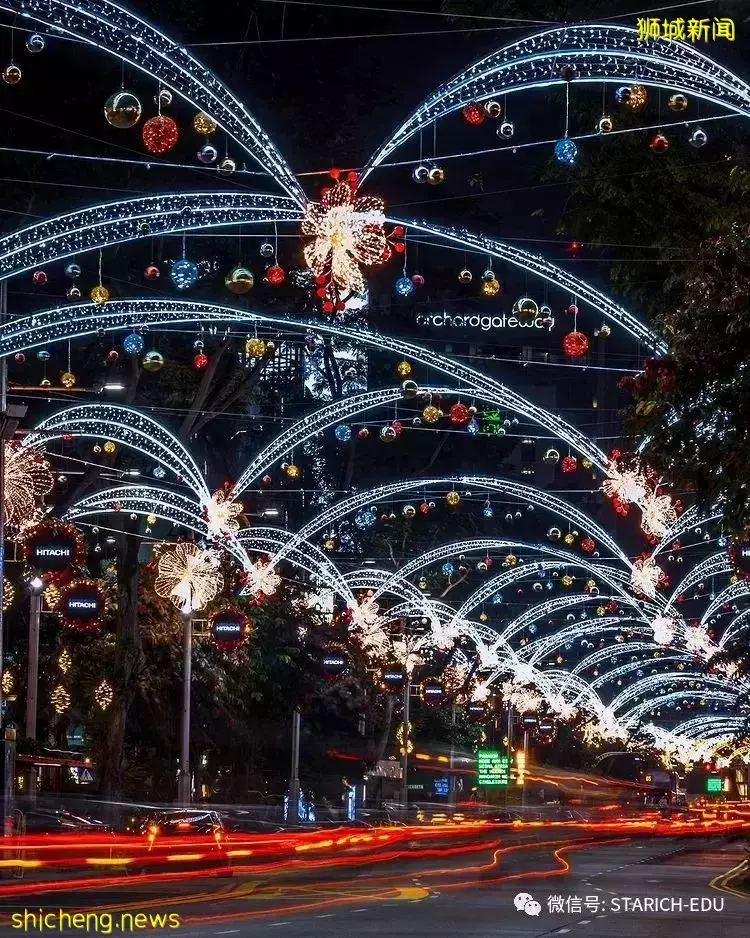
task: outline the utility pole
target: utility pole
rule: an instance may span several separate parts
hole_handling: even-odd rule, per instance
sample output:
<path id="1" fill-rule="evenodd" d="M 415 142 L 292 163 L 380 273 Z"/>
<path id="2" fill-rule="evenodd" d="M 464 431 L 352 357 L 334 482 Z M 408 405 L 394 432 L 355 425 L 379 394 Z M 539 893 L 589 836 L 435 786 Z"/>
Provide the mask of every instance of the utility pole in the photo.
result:
<path id="1" fill-rule="evenodd" d="M 300 821 L 299 812 L 300 784 L 299 771 L 299 762 L 301 719 L 301 714 L 299 709 L 295 708 L 292 717 L 292 741 L 291 764 L 289 790 L 289 820 Z"/>
<path id="2" fill-rule="evenodd" d="M 456 781 L 454 768 L 455 766 L 455 746 L 454 737 L 457 720 L 457 710 L 455 696 L 452 701 L 451 714 L 452 736 L 451 735 L 450 757 L 449 766 L 450 770 L 449 779 L 449 804 L 455 805 L 456 801 Z"/>
<path id="3" fill-rule="evenodd" d="M 410 738 L 409 726 L 410 714 L 411 675 L 407 674 L 404 690 L 403 698 L 402 769 L 401 801 L 404 809 L 405 815 L 408 815 L 408 750 Z"/>
<path id="4" fill-rule="evenodd" d="M 181 806 L 189 806 L 191 799 L 190 739 L 191 693 L 192 665 L 192 625 L 193 615 L 192 611 L 183 615 L 183 693 L 181 723 L 181 745 L 180 766 L 178 778 L 178 801 Z"/>

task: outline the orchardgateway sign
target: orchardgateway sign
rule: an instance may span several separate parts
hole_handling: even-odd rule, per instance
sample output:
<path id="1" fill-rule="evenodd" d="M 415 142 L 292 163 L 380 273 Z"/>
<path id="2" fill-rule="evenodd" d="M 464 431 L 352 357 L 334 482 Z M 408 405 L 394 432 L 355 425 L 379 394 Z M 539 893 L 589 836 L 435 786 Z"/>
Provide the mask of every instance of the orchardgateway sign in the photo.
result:
<path id="1" fill-rule="evenodd" d="M 518 328 L 544 330 L 551 332 L 555 325 L 555 317 L 550 314 L 542 314 L 532 317 L 520 317 L 514 314 L 503 313 L 494 315 L 484 314 L 454 314 L 443 312 L 441 313 L 421 313 L 416 315 L 416 324 L 433 328 L 477 328 L 484 332 L 508 328 L 513 329 Z"/>

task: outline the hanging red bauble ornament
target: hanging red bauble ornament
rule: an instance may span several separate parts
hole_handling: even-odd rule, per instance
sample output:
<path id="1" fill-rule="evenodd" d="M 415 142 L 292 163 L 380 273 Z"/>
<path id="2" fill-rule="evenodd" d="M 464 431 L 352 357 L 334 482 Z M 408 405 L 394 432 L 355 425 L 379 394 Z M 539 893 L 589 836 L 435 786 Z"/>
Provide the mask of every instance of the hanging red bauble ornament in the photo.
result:
<path id="1" fill-rule="evenodd" d="M 596 544 L 594 540 L 590 537 L 586 537 L 581 541 L 580 546 L 583 551 L 588 554 L 593 553 L 596 548 Z"/>
<path id="2" fill-rule="evenodd" d="M 268 267 L 265 272 L 265 278 L 268 283 L 273 286 L 279 286 L 286 280 L 286 272 L 280 265 L 276 264 Z"/>
<path id="3" fill-rule="evenodd" d="M 391 425 L 397 436 L 401 434 L 403 430 L 403 426 L 400 421 L 394 420 Z"/>
<path id="4" fill-rule="evenodd" d="M 43 285 L 47 284 L 48 280 L 47 273 L 43 270 L 37 270 L 33 272 L 32 278 L 33 282 L 38 285 Z"/>
<path id="5" fill-rule="evenodd" d="M 569 242 L 566 248 L 568 255 L 572 257 L 577 257 L 580 253 L 582 247 L 581 242 L 574 240 Z"/>
<path id="6" fill-rule="evenodd" d="M 561 471 L 566 474 L 574 473 L 577 469 L 578 465 L 576 457 L 570 456 L 565 456 L 560 463 Z"/>
<path id="7" fill-rule="evenodd" d="M 411 280 L 415 287 L 419 288 L 423 286 L 425 281 L 423 275 L 419 273 L 415 273 L 411 276 Z"/>
<path id="8" fill-rule="evenodd" d="M 589 348 L 589 341 L 587 337 L 584 333 L 577 331 L 572 331 L 564 336 L 562 346 L 564 353 L 571 358 L 576 358 L 585 354 Z"/>
<path id="9" fill-rule="evenodd" d="M 261 478 L 261 482 L 264 486 L 268 486 L 270 485 L 272 481 L 272 477 L 270 475 L 266 474 Z"/>
<path id="10" fill-rule="evenodd" d="M 194 356 L 193 361 L 193 366 L 198 370 L 202 370 L 206 368 L 208 364 L 209 360 L 207 354 L 200 352 Z"/>
<path id="11" fill-rule="evenodd" d="M 483 123 L 487 115 L 487 113 L 483 105 L 476 102 L 469 102 L 463 107 L 462 112 L 464 118 L 467 123 L 471 125 L 477 126 Z"/>
<path id="12" fill-rule="evenodd" d="M 424 515 L 428 514 L 430 509 L 428 502 L 422 502 L 418 507 L 419 512 Z"/>
<path id="13" fill-rule="evenodd" d="M 144 124 L 142 130 L 142 136 L 145 148 L 151 153 L 158 154 L 166 152 L 175 146 L 178 140 L 178 128 L 176 122 L 170 117 L 163 115 L 157 115 L 147 120 Z"/>
<path id="14" fill-rule="evenodd" d="M 15 353 L 14 358 L 15 362 L 21 364 L 25 362 L 25 354 L 22 352 L 19 352 Z"/>
<path id="15" fill-rule="evenodd" d="M 468 422 L 471 416 L 469 408 L 460 402 L 455 403 L 457 404 L 452 405 L 449 411 L 449 416 L 451 423 L 458 425 L 462 425 Z"/>
<path id="16" fill-rule="evenodd" d="M 655 152 L 665 152 L 669 147 L 669 140 L 662 132 L 656 132 L 649 143 L 650 149 Z"/>
<path id="17" fill-rule="evenodd" d="M 578 309 L 577 305 L 573 304 L 569 304 L 566 308 L 566 313 L 571 316 L 576 316 L 578 313 Z"/>
<path id="18" fill-rule="evenodd" d="M 119 359 L 119 353 L 117 349 L 112 349 L 107 352 L 107 360 L 111 363 L 117 362 Z"/>
<path id="19" fill-rule="evenodd" d="M 365 427 L 358 429 L 357 435 L 359 439 L 367 439 L 369 436 L 369 429 Z"/>
<path id="20" fill-rule="evenodd" d="M 160 271 L 158 267 L 153 264 L 149 264 L 144 270 L 144 275 L 145 279 L 150 280 L 157 280 L 160 276 Z"/>

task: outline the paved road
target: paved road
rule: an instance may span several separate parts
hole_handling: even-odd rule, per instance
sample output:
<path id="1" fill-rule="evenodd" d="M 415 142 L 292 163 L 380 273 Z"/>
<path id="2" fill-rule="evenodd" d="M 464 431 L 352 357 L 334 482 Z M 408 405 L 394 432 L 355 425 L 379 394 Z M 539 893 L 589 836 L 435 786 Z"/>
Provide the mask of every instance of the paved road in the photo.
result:
<path id="1" fill-rule="evenodd" d="M 185 938 L 266 938 L 272 931 L 291 938 L 374 936 L 429 938 L 445 935 L 472 938 L 565 935 L 598 938 L 745 938 L 750 932 L 750 900 L 710 882 L 743 859 L 741 845 L 720 839 L 619 839 L 586 845 L 580 833 L 562 834 L 558 831 L 537 833 L 542 843 L 513 844 L 504 836 L 499 847 L 489 836 L 455 845 L 462 852 L 430 851 L 420 844 L 420 857 L 364 866 L 350 862 L 267 877 L 239 876 L 168 884 L 153 882 L 74 894 L 35 895 L 13 900 L 13 908 L 56 909 L 61 906 L 113 911 L 112 933 L 119 933 L 116 909 L 145 914 L 180 914 L 180 930 L 133 929 L 143 936 L 170 933 Z M 523 892 L 541 905 L 536 916 L 515 908 L 514 898 Z M 20 928 L 0 927 L 1 934 L 19 934 Z"/>

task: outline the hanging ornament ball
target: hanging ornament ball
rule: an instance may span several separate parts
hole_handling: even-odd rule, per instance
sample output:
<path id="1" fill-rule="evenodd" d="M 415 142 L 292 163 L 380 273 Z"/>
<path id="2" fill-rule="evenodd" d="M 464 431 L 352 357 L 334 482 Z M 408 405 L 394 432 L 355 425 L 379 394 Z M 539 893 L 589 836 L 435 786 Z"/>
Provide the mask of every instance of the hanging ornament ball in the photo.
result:
<path id="1" fill-rule="evenodd" d="M 334 431 L 335 438 L 340 442 L 348 442 L 351 438 L 351 427 L 346 424 L 339 424 Z"/>
<path id="2" fill-rule="evenodd" d="M 430 167 L 424 164 L 419 164 L 412 169 L 412 178 L 416 183 L 423 184 L 428 182 L 429 180 Z"/>
<path id="3" fill-rule="evenodd" d="M 388 425 L 381 428 L 379 434 L 381 441 L 385 443 L 390 443 L 396 441 L 397 436 L 396 430 L 392 426 Z"/>
<path id="4" fill-rule="evenodd" d="M 461 497 L 459 493 L 455 491 L 449 491 L 446 496 L 446 501 L 449 506 L 454 507 L 458 505 L 461 501 Z"/>
<path id="5" fill-rule="evenodd" d="M 46 46 L 46 40 L 44 36 L 37 33 L 29 35 L 26 39 L 25 46 L 29 53 L 34 54 L 44 50 Z"/>
<path id="6" fill-rule="evenodd" d="M 584 469 L 591 469 L 593 466 L 593 462 L 589 458 L 585 457 L 581 460 L 581 464 Z"/>
<path id="7" fill-rule="evenodd" d="M 597 131 L 601 134 L 606 134 L 610 133 L 613 129 L 613 122 L 610 116 L 604 115 L 599 119 L 597 126 Z"/>
<path id="8" fill-rule="evenodd" d="M 196 263 L 186 258 L 182 258 L 173 262 L 170 266 L 170 278 L 174 286 L 179 290 L 187 290 L 194 286 L 197 282 L 199 278 L 199 269 Z"/>
<path id="9" fill-rule="evenodd" d="M 71 279 L 77 279 L 81 274 L 81 268 L 79 264 L 73 262 L 66 265 L 65 270 L 65 275 Z"/>
<path id="10" fill-rule="evenodd" d="M 217 130 L 218 124 L 212 117 L 204 112 L 198 112 L 194 117 L 192 122 L 194 130 L 199 134 L 204 136 L 208 136 L 212 134 Z"/>
<path id="11" fill-rule="evenodd" d="M 658 132 L 653 135 L 649 144 L 650 149 L 655 152 L 665 152 L 669 147 L 669 140 L 663 133 Z"/>
<path id="12" fill-rule="evenodd" d="M 109 440 L 104 443 L 103 448 L 104 452 L 108 454 L 113 454 L 116 450 L 116 442 Z"/>
<path id="13" fill-rule="evenodd" d="M 560 458 L 560 454 L 558 450 L 554 448 L 548 448 L 544 454 L 543 459 L 545 462 L 552 463 L 557 463 Z"/>
<path id="14" fill-rule="evenodd" d="M 43 378 L 40 382 L 40 386 L 43 387 L 50 387 L 51 385 L 51 381 L 47 378 Z"/>
<path id="15" fill-rule="evenodd" d="M 288 478 L 297 479 L 301 477 L 302 473 L 301 467 L 295 464 L 289 464 L 285 467 L 284 471 Z"/>
<path id="16" fill-rule="evenodd" d="M 100 284 L 94 286 L 90 291 L 89 296 L 92 302 L 97 305 L 103 305 L 110 299 L 110 293 L 107 287 Z"/>
<path id="17" fill-rule="evenodd" d="M 205 165 L 209 165 L 215 162 L 218 157 L 218 152 L 215 146 L 209 143 L 207 143 L 200 147 L 196 154 L 198 161 Z"/>
<path id="18" fill-rule="evenodd" d="M 586 537 L 582 539 L 580 545 L 581 549 L 586 553 L 593 553 L 596 548 L 596 544 L 594 540 L 590 537 Z"/>
<path id="19" fill-rule="evenodd" d="M 499 281 L 494 277 L 482 279 L 481 291 L 484 296 L 491 297 L 495 296 L 500 292 L 501 286 Z"/>
<path id="20" fill-rule="evenodd" d="M 151 281 L 158 279 L 160 276 L 160 269 L 155 264 L 150 264 L 145 267 L 144 272 L 144 279 Z"/>
<path id="21" fill-rule="evenodd" d="M 462 113 L 464 119 L 468 124 L 476 126 L 481 125 L 484 121 L 487 115 L 486 109 L 482 104 L 475 102 L 470 102 L 463 106 Z"/>
<path id="22" fill-rule="evenodd" d="M 154 103 L 160 108 L 168 107 L 172 104 L 173 98 L 171 90 L 164 88 L 160 88 L 158 92 L 154 97 Z"/>
<path id="23" fill-rule="evenodd" d="M 511 139 L 514 135 L 514 123 L 504 119 L 501 124 L 497 128 L 497 136 L 506 139 Z"/>
<path id="24" fill-rule="evenodd" d="M 117 349 L 110 349 L 107 353 L 106 357 L 108 362 L 113 363 L 117 362 L 120 356 Z"/>
<path id="25" fill-rule="evenodd" d="M 706 132 L 700 127 L 696 127 L 691 133 L 688 139 L 690 145 L 696 148 L 702 148 L 706 143 L 708 138 Z"/>
<path id="26" fill-rule="evenodd" d="M 32 276 L 33 283 L 37 285 L 46 285 L 48 281 L 48 277 L 47 273 L 43 270 L 35 270 Z"/>
<path id="27" fill-rule="evenodd" d="M 286 280 L 286 272 L 280 265 L 276 264 L 268 266 L 265 272 L 265 280 L 272 286 L 279 286 Z"/>
<path id="28" fill-rule="evenodd" d="M 648 99 L 648 93 L 644 85 L 634 84 L 633 85 L 622 87 L 617 90 L 616 95 L 617 101 L 636 113 L 644 108 Z"/>
<path id="29" fill-rule="evenodd" d="M 407 297 L 412 295 L 415 291 L 416 287 L 411 278 L 405 274 L 394 281 L 394 291 L 396 295 Z"/>
<path id="30" fill-rule="evenodd" d="M 492 99 L 484 102 L 484 108 L 487 116 L 493 119 L 497 119 L 501 117 L 502 113 L 502 103 L 496 100 Z"/>
<path id="31" fill-rule="evenodd" d="M 259 253 L 262 258 L 267 259 L 274 257 L 275 253 L 274 245 L 269 242 L 262 242 L 259 248 Z"/>
<path id="32" fill-rule="evenodd" d="M 565 311 L 567 315 L 573 316 L 575 317 L 579 312 L 578 308 L 576 304 L 571 303 L 567 306 Z"/>
<path id="33" fill-rule="evenodd" d="M 414 518 L 416 514 L 416 508 L 412 505 L 405 505 L 402 509 L 402 514 L 405 518 L 409 519 Z"/>
<path id="34" fill-rule="evenodd" d="M 112 94 L 104 104 L 104 117 L 110 125 L 118 129 L 128 129 L 134 127 L 141 118 L 142 110 L 140 101 L 136 95 L 126 90 L 119 90 Z"/>
<path id="35" fill-rule="evenodd" d="M 570 474 L 576 471 L 578 467 L 578 465 L 576 457 L 570 456 L 566 456 L 561 460 L 560 465 L 561 471 L 565 474 Z"/>
<path id="36" fill-rule="evenodd" d="M 402 383 L 402 391 L 404 396 L 408 399 L 412 399 L 417 396 L 419 389 L 418 384 L 413 380 L 407 380 Z"/>
<path id="37" fill-rule="evenodd" d="M 485 504 L 482 509 L 484 518 L 491 519 L 494 515 L 494 510 L 491 504 Z"/>
<path id="38" fill-rule="evenodd" d="M 473 275 L 471 271 L 467 268 L 463 268 L 458 275 L 458 279 L 459 283 L 464 284 L 470 284 L 473 279 Z"/>
<path id="39" fill-rule="evenodd" d="M 430 404 L 423 409 L 422 416 L 426 424 L 434 424 L 438 422 L 443 415 L 441 410 L 437 407 Z"/>
<path id="40" fill-rule="evenodd" d="M 243 295 L 249 292 L 254 286 L 254 277 L 251 271 L 245 267 L 238 265 L 231 269 L 225 277 L 225 285 L 228 290 L 236 295 Z"/>
<path id="41" fill-rule="evenodd" d="M 667 106 L 671 111 L 678 112 L 685 110 L 688 106 L 688 100 L 687 96 L 681 93 L 675 93 L 668 98 L 667 102 Z"/>
<path id="42" fill-rule="evenodd" d="M 434 165 L 429 170 L 427 180 L 428 184 L 435 186 L 441 184 L 445 181 L 445 171 L 441 166 Z"/>
<path id="43" fill-rule="evenodd" d="M 220 173 L 229 174 L 236 172 L 236 161 L 230 157 L 226 156 L 219 162 L 217 169 Z"/>
<path id="44" fill-rule="evenodd" d="M 134 332 L 127 335 L 124 339 L 122 344 L 125 352 L 132 356 L 140 355 L 144 349 L 144 342 L 143 337 L 139 334 Z"/>
<path id="45" fill-rule="evenodd" d="M 155 350 L 149 350 L 144 356 L 142 362 L 142 367 L 147 371 L 153 373 L 160 371 L 164 364 L 164 358 L 162 354 Z"/>
<path id="46" fill-rule="evenodd" d="M 268 348 L 264 340 L 256 337 L 247 339 L 245 346 L 246 355 L 256 358 L 263 356 Z"/>
<path id="47" fill-rule="evenodd" d="M 193 367 L 199 370 L 203 370 L 207 367 L 209 360 L 207 355 L 203 352 L 199 352 L 194 356 L 193 361 Z"/>
<path id="48" fill-rule="evenodd" d="M 611 327 L 606 323 L 602 323 L 601 325 L 594 333 L 596 337 L 604 338 L 608 338 L 611 334 Z"/>
<path id="49" fill-rule="evenodd" d="M 411 277 L 412 282 L 417 289 L 423 286 L 425 282 L 424 276 L 419 273 L 414 273 Z"/>
<path id="50" fill-rule="evenodd" d="M 158 115 L 147 120 L 144 124 L 142 130 L 142 137 L 145 148 L 151 153 L 160 154 L 168 151 L 176 145 L 178 138 L 178 130 L 176 122 L 170 116 Z"/>
<path id="51" fill-rule="evenodd" d="M 66 371 L 61 374 L 60 381 L 62 386 L 66 388 L 71 388 L 75 386 L 77 379 L 76 375 L 70 371 Z"/>
<path id="52" fill-rule="evenodd" d="M 396 370 L 399 377 L 405 378 L 412 374 L 412 366 L 409 362 L 404 360 L 398 363 Z"/>
<path id="53" fill-rule="evenodd" d="M 363 440 L 369 438 L 369 430 L 367 427 L 363 427 L 358 430 L 357 435 L 359 439 Z"/>
<path id="54" fill-rule="evenodd" d="M 513 311 L 517 316 L 525 318 L 536 318 L 539 313 L 539 307 L 535 300 L 529 297 L 521 297 L 513 304 Z"/>
<path id="55" fill-rule="evenodd" d="M 18 84 L 20 82 L 22 75 L 21 69 L 15 64 L 11 63 L 3 70 L 2 75 L 3 81 L 10 86 Z"/>
<path id="56" fill-rule="evenodd" d="M 19 364 L 25 363 L 25 354 L 22 352 L 17 352 L 14 356 L 14 361 Z"/>
<path id="57" fill-rule="evenodd" d="M 585 334 L 576 330 L 569 333 L 564 336 L 562 345 L 564 353 L 570 357 L 575 358 L 583 356 L 589 350 L 589 340 Z"/>
<path id="58" fill-rule="evenodd" d="M 552 541 L 559 541 L 562 536 L 561 530 L 557 527 L 552 527 L 548 530 L 547 535 L 548 539 Z"/>
<path id="59" fill-rule="evenodd" d="M 450 422 L 456 425 L 461 425 L 465 424 L 469 421 L 471 414 L 468 407 L 461 402 L 457 402 L 450 407 L 449 414 Z"/>
<path id="60" fill-rule="evenodd" d="M 578 155 L 578 148 L 574 140 L 566 136 L 560 139 L 555 143 L 554 150 L 554 156 L 557 161 L 570 165 L 574 165 Z"/>

